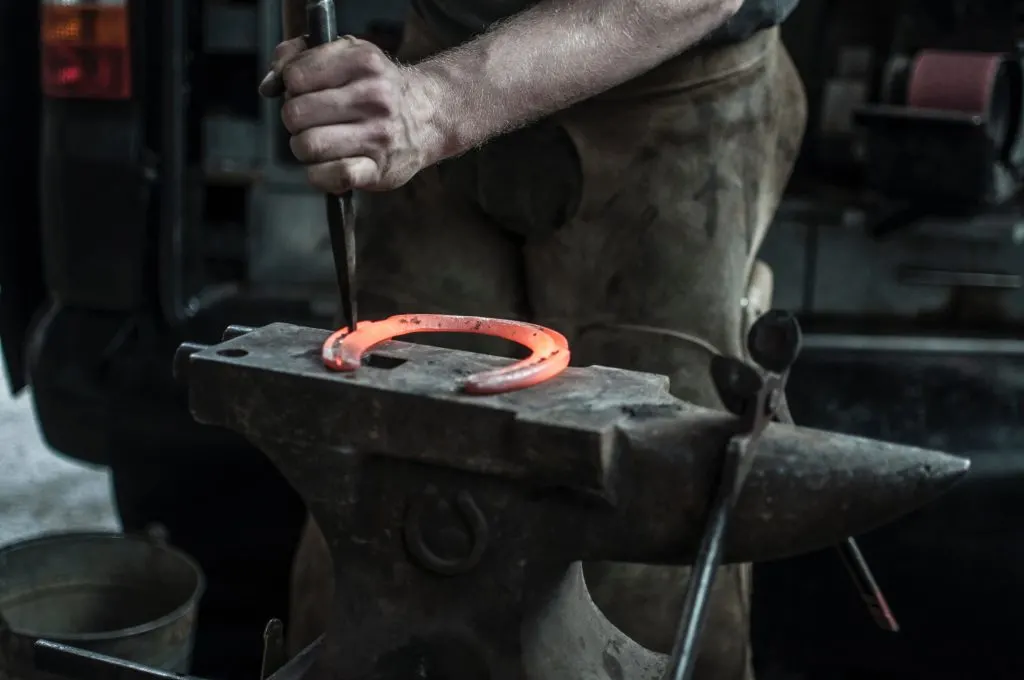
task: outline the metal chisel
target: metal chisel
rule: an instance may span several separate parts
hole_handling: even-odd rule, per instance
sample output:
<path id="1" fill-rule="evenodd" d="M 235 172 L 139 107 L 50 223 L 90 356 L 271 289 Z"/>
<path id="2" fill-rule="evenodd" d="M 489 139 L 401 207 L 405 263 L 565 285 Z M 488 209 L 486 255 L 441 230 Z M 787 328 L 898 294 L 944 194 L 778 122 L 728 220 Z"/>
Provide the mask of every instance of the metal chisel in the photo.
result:
<path id="1" fill-rule="evenodd" d="M 355 209 L 352 192 L 347 192 L 341 196 L 326 195 L 327 219 L 333 257 L 345 326 L 352 332 L 358 325 L 356 298 L 356 264 Z M 310 0 L 306 5 L 307 41 L 310 48 L 332 42 L 338 38 L 334 0 Z"/>

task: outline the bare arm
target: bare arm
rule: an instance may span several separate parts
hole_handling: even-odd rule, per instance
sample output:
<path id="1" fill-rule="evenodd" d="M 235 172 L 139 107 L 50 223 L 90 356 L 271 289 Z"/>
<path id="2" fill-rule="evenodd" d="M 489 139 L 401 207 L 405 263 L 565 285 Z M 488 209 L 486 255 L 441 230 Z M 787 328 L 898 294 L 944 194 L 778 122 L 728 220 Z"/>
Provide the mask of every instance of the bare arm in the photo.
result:
<path id="1" fill-rule="evenodd" d="M 353 188 L 384 191 L 401 185 L 425 167 L 464 152 L 496 136 L 630 80 L 691 47 L 736 12 L 743 0 L 547 0 L 505 21 L 473 41 L 410 66 L 396 65 L 369 43 L 350 38 L 308 51 L 300 38 L 278 45 L 272 68 L 259 89 L 266 96 L 292 95 L 282 108 L 283 121 L 292 135 L 291 148 L 297 159 L 307 165 L 311 183 L 326 191 L 340 192 Z M 284 0 L 287 36 L 301 35 L 304 30 L 304 0 Z"/>
<path id="2" fill-rule="evenodd" d="M 742 0 L 549 0 L 503 23 L 476 40 L 411 67 L 426 77 L 437 105 L 432 123 L 444 140 L 442 157 L 457 155 L 500 134 L 612 88 L 643 73 L 692 46 L 736 12 Z"/>

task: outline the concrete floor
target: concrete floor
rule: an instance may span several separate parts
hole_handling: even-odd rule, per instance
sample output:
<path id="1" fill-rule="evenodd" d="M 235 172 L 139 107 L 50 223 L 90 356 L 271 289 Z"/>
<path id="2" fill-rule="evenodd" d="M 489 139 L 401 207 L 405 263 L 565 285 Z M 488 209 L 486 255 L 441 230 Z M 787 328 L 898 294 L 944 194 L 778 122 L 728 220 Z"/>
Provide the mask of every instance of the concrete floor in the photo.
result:
<path id="1" fill-rule="evenodd" d="M 0 545 L 45 532 L 73 529 L 119 529 L 115 516 L 108 475 L 104 469 L 86 466 L 58 456 L 42 441 L 33 413 L 30 395 L 24 393 L 16 399 L 9 396 L 4 372 L 0 368 Z"/>

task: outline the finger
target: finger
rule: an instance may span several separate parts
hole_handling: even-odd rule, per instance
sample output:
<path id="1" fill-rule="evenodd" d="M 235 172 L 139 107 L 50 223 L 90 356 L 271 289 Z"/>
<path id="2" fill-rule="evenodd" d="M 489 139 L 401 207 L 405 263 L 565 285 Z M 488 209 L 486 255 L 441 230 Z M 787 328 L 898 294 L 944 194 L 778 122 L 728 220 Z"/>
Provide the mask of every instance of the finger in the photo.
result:
<path id="1" fill-rule="evenodd" d="M 271 60 L 272 66 L 280 66 L 289 61 L 298 54 L 307 49 L 308 45 L 305 35 L 279 43 L 274 49 Z"/>
<path id="2" fill-rule="evenodd" d="M 292 97 L 281 108 L 282 121 L 290 134 L 297 134 L 312 128 L 342 123 L 351 123 L 374 117 L 389 117 L 396 112 L 398 97 L 390 81 L 382 79 L 363 79 L 344 87 L 328 89 Z"/>
<path id="3" fill-rule="evenodd" d="M 354 157 L 310 166 L 307 171 L 309 181 L 316 188 L 327 193 L 338 195 L 354 189 L 373 190 L 380 181 L 380 169 L 376 162 L 367 157 Z"/>
<path id="4" fill-rule="evenodd" d="M 377 156 L 379 151 L 387 141 L 379 123 L 357 123 L 324 126 L 313 128 L 292 136 L 289 143 L 293 154 L 298 161 L 305 164 L 323 163 L 339 159 L 361 156 Z"/>
<path id="5" fill-rule="evenodd" d="M 272 70 L 264 76 L 258 87 L 258 91 L 261 96 L 270 99 L 281 97 L 285 92 L 283 81 L 278 73 Z"/>
<path id="6" fill-rule="evenodd" d="M 282 72 L 285 88 L 294 95 L 343 86 L 357 79 L 383 74 L 394 65 L 377 47 L 365 41 L 349 38 L 303 52 L 285 65 Z"/>
<path id="7" fill-rule="evenodd" d="M 272 56 L 270 69 L 261 82 L 258 89 L 261 95 L 268 98 L 280 97 L 284 92 L 284 86 L 281 77 L 281 71 L 285 65 L 306 49 L 306 41 L 301 37 L 280 43 L 275 49 Z"/>

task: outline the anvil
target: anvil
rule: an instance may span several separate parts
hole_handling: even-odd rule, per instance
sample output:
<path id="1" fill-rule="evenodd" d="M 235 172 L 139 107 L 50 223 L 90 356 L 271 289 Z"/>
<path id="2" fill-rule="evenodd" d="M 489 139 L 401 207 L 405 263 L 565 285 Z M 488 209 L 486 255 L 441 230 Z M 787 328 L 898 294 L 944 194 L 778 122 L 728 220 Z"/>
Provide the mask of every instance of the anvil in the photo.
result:
<path id="1" fill-rule="evenodd" d="M 591 560 L 686 565 L 693 561 L 725 447 L 742 425 L 734 414 L 698 407 L 671 396 L 664 376 L 600 367 L 570 368 L 555 379 L 527 390 L 486 396 L 464 394 L 458 387 L 464 375 L 508 363 L 507 359 L 395 341 L 378 347 L 360 370 L 338 374 L 324 368 L 319 353 L 328 332 L 281 323 L 261 328 L 229 332 L 216 347 L 183 346 L 175 370 L 188 384 L 192 414 L 198 421 L 239 431 L 267 455 L 303 497 L 327 540 L 336 576 L 334 611 L 318 657 L 293 667 L 289 677 L 395 680 L 418 677 L 452 680 L 611 677 L 609 653 L 628 680 L 655 679 L 664 671 L 664 659 L 617 634 L 590 602 L 578 562 Z M 762 436 L 758 455 L 735 508 L 726 545 L 726 561 L 761 561 L 818 549 L 879 526 L 936 498 L 967 471 L 967 461 L 936 452 L 788 425 L 771 424 Z"/>

